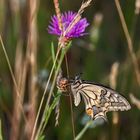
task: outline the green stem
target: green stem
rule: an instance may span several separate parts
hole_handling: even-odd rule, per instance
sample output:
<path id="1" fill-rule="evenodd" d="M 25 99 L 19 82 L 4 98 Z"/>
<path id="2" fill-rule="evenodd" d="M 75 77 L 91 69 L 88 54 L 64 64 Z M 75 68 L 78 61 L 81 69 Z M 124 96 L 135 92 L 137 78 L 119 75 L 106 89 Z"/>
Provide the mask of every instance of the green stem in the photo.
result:
<path id="1" fill-rule="evenodd" d="M 82 139 L 82 137 L 86 131 L 93 122 L 93 120 L 91 120 L 88 122 L 87 123 L 84 127 L 79 133 L 76 137 L 75 140 L 79 140 L 81 137 Z"/>
<path id="2" fill-rule="evenodd" d="M 2 134 L 2 130 L 1 119 L 0 120 L 0 140 L 3 140 Z"/>
<path id="3" fill-rule="evenodd" d="M 58 62 L 58 65 L 57 65 L 55 73 L 51 87 L 48 97 L 47 102 L 45 106 L 45 109 L 46 111 L 49 106 L 49 104 L 53 91 L 56 81 L 57 76 L 59 72 L 63 59 L 66 53 L 69 48 L 71 43 L 66 47 L 61 49 L 61 53 L 60 58 Z M 38 129 L 35 139 L 36 140 L 37 140 L 38 137 L 41 131 L 42 132 L 44 130 L 44 128 L 47 124 L 46 122 L 43 126 L 44 120 L 45 119 L 43 119 L 42 119 Z M 45 112 L 44 110 L 43 117 L 41 118 L 44 118 L 45 114 Z M 42 128 L 43 130 L 41 130 Z"/>
<path id="4" fill-rule="evenodd" d="M 35 121 L 35 123 L 33 128 L 32 137 L 31 135 L 31 140 L 35 139 L 34 138 L 35 133 L 37 124 L 39 118 L 40 112 L 42 107 L 46 92 L 48 89 L 49 84 L 54 70 L 55 68 L 55 67 L 58 57 L 60 50 L 60 48 L 57 52 L 54 63 L 53 64 L 49 77 L 44 91 L 41 101 L 39 107 Z"/>
<path id="5" fill-rule="evenodd" d="M 52 112 L 56 106 L 59 101 L 61 94 L 62 93 L 57 92 L 57 95 L 54 99 L 50 107 L 46 106 L 44 113 L 44 115 L 43 120 L 44 124 L 41 129 L 38 135 L 39 135 L 38 138 L 41 136 L 48 122 L 50 116 Z"/>

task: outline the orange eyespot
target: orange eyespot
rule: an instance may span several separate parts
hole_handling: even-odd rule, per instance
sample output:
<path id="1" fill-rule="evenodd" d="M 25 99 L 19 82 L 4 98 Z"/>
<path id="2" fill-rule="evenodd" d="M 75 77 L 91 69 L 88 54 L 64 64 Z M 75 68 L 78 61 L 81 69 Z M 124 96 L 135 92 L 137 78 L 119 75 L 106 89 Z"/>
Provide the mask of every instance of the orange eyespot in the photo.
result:
<path id="1" fill-rule="evenodd" d="M 68 79 L 64 78 L 62 78 L 58 81 L 57 86 L 62 92 L 67 92 L 68 90 L 68 86 L 67 88 L 68 84 Z"/>
<path id="2" fill-rule="evenodd" d="M 93 117 L 93 110 L 90 108 L 86 109 L 87 116 L 88 115 L 91 117 Z"/>

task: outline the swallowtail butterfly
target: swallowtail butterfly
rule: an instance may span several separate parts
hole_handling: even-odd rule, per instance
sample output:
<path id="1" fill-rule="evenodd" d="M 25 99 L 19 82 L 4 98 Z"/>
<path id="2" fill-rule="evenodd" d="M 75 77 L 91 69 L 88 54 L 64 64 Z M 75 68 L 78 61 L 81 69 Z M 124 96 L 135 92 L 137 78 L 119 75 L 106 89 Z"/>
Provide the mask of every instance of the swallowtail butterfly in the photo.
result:
<path id="1" fill-rule="evenodd" d="M 112 111 L 126 111 L 131 109 L 131 107 L 128 101 L 121 95 L 112 89 L 102 85 L 86 81 L 82 80 L 81 80 L 80 76 L 76 76 L 74 80 L 68 80 L 67 78 L 63 78 L 62 75 L 59 75 L 57 79 L 57 87 L 63 92 L 70 92 L 73 94 L 74 98 L 74 102 L 75 106 L 78 106 L 81 101 L 81 99 L 83 99 L 85 104 L 85 108 L 87 115 L 89 115 L 92 119 L 96 119 L 101 117 L 106 120 L 107 120 L 106 115 L 107 112 Z"/>

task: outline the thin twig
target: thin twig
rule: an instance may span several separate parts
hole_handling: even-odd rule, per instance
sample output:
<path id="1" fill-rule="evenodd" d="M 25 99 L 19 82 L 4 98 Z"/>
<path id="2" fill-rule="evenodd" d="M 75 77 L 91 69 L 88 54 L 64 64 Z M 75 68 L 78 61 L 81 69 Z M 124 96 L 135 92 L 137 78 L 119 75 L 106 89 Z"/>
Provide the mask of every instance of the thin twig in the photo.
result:
<path id="1" fill-rule="evenodd" d="M 73 108 L 72 99 L 72 95 L 70 93 L 70 105 L 71 115 L 72 127 L 73 137 L 75 140 L 75 130 L 74 119 Z"/>
<path id="2" fill-rule="evenodd" d="M 122 10 L 120 5 L 119 0 L 115 0 L 115 2 L 118 12 L 121 22 L 125 36 L 128 44 L 128 49 L 131 57 L 135 72 L 137 81 L 139 86 L 140 86 L 140 74 L 139 67 L 135 53 L 134 53 L 132 40 L 129 33 L 126 23 Z"/>

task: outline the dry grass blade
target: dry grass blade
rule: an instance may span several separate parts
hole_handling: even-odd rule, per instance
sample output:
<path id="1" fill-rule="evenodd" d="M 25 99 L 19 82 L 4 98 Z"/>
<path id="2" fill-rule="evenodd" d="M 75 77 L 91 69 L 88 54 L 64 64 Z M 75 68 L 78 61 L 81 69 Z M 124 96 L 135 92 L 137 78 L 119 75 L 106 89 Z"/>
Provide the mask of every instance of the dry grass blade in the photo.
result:
<path id="1" fill-rule="evenodd" d="M 21 86 L 23 70 L 22 64 L 23 60 L 22 42 L 20 39 L 19 39 L 17 43 L 16 51 L 15 60 L 15 66 L 14 71 L 15 77 L 17 84 L 18 88 L 20 91 L 20 99 L 22 104 L 23 104 L 24 94 L 21 90 L 22 89 Z M 19 102 L 18 100 L 19 100 L 16 93 L 15 94 L 16 90 L 14 86 L 13 96 L 14 100 L 13 113 L 12 117 L 11 121 L 12 120 L 11 124 L 13 125 L 11 125 L 10 138 L 11 140 L 13 139 L 17 139 L 19 135 L 20 130 L 21 114 Z M 15 126 L 15 122 L 16 120 L 16 124 Z"/>
<path id="2" fill-rule="evenodd" d="M 109 77 L 110 81 L 109 79 L 110 83 L 110 87 L 114 89 L 116 89 L 117 81 L 118 72 L 119 64 L 120 63 L 116 62 L 112 65 L 111 70 L 111 72 Z M 118 112 L 113 112 L 113 117 L 112 118 L 113 124 L 117 124 L 119 120 Z"/>
<path id="3" fill-rule="evenodd" d="M 137 81 L 140 87 L 140 74 L 139 67 L 135 53 L 134 53 L 132 40 L 128 30 L 124 16 L 120 5 L 119 0 L 115 0 L 116 8 L 117 6 L 118 13 L 120 17 L 121 22 L 124 32 L 128 45 L 129 52 L 131 57 L 135 72 Z"/>
<path id="4" fill-rule="evenodd" d="M 30 75 L 29 78 L 29 107 L 28 118 L 28 122 L 26 124 L 26 128 L 25 126 L 26 132 L 28 139 L 31 139 L 31 137 L 35 121 L 36 115 L 37 98 L 38 90 L 35 78 L 37 74 L 37 19 L 37 13 L 39 4 L 37 0 L 30 0 L 28 1 L 29 11 L 29 21 L 28 26 L 29 30 L 28 37 L 28 42 L 27 46 L 28 50 L 28 58 L 30 70 L 29 68 Z"/>
<path id="5" fill-rule="evenodd" d="M 26 120 L 26 119 L 23 108 L 20 97 L 20 93 L 17 85 L 16 80 L 14 76 L 14 74 L 12 68 L 10 64 L 9 58 L 6 51 L 2 40 L 1 35 L 0 36 L 0 40 L 3 51 L 5 55 L 8 66 L 10 71 L 13 82 L 15 87 L 17 96 L 18 98 L 18 102 L 20 106 L 20 108 L 23 114 L 24 120 Z"/>
<path id="6" fill-rule="evenodd" d="M 64 37 L 73 27 L 81 18 L 81 14 L 84 12 L 85 8 L 87 8 L 90 4 L 92 0 L 87 0 L 86 2 L 82 3 L 82 4 L 79 10 L 78 11 L 78 12 L 71 23 L 66 30 L 63 35 Z"/>
<path id="7" fill-rule="evenodd" d="M 116 62 L 112 65 L 111 70 L 111 72 L 109 77 L 110 81 L 109 79 L 110 83 L 111 88 L 115 89 L 116 88 L 117 78 L 118 72 L 119 64 L 120 63 Z"/>
<path id="8" fill-rule="evenodd" d="M 58 126 L 59 125 L 59 121 L 60 111 L 60 98 L 59 101 L 57 103 L 55 110 L 56 117 L 55 118 L 55 126 Z"/>
<path id="9" fill-rule="evenodd" d="M 45 97 L 45 95 L 48 89 L 48 87 L 50 83 L 50 81 L 52 77 L 54 71 L 57 61 L 60 51 L 60 49 L 58 49 L 54 62 L 51 70 L 50 73 L 48 80 L 46 84 L 45 89 L 43 93 L 43 94 L 39 107 L 35 121 L 32 133 L 31 140 L 35 139 L 34 138 L 35 133 L 37 128 L 37 124 L 41 110 Z M 48 106 L 51 96 L 51 94 L 49 94 L 47 101 L 48 102 L 47 104 Z"/>
<path id="10" fill-rule="evenodd" d="M 84 12 L 85 8 L 87 8 L 90 4 L 92 1 L 93 0 L 89 0 L 83 3 L 82 4 L 78 12 L 79 15 L 80 13 L 80 15 Z"/>
<path id="11" fill-rule="evenodd" d="M 113 63 L 113 64 L 111 68 L 110 77 L 109 75 L 110 86 L 111 88 L 116 89 L 117 81 L 118 72 L 119 64 L 120 63 L 117 62 Z M 118 112 L 113 112 L 112 119 L 113 127 L 112 132 L 113 136 L 112 134 L 112 140 L 117 140 L 118 138 L 118 128 L 117 130 L 119 120 L 119 116 Z"/>
<path id="12" fill-rule="evenodd" d="M 11 75 L 14 85 L 15 92 L 17 100 L 16 100 L 15 104 L 18 108 L 19 109 L 18 111 L 21 111 L 24 119 L 25 121 L 26 122 L 27 122 L 26 117 L 24 113 L 24 111 L 22 103 L 21 93 L 17 84 L 17 82 L 15 78 L 14 73 L 11 66 L 9 59 L 9 58 L 6 51 L 2 40 L 1 35 L 0 36 L 0 40 L 3 51 L 6 58 L 6 59 L 9 69 Z M 11 121 L 13 129 L 10 131 L 12 131 L 16 134 L 12 135 L 12 136 L 16 138 L 17 136 L 18 138 L 18 125 L 17 127 L 18 123 L 15 127 L 15 117 L 13 117 Z M 19 114 L 21 113 L 17 112 L 16 113 L 15 115 L 17 119 L 18 116 L 20 122 Z M 12 139 L 12 137 L 9 138 Z M 16 111 L 17 111 L 17 109 L 15 110 Z M 17 120 L 16 121 L 17 123 Z"/>
<path id="13" fill-rule="evenodd" d="M 137 106 L 138 109 L 140 109 L 140 100 L 136 98 L 133 94 L 128 95 L 130 96 L 130 99 L 133 104 Z"/>
<path id="14" fill-rule="evenodd" d="M 58 0 L 54 0 L 54 4 L 56 13 L 58 20 L 60 30 L 63 30 L 63 26 L 62 21 L 61 12 L 59 7 L 59 3 Z"/>
<path id="15" fill-rule="evenodd" d="M 136 0 L 135 3 L 135 14 L 137 14 L 137 16 L 140 12 L 140 0 Z"/>

